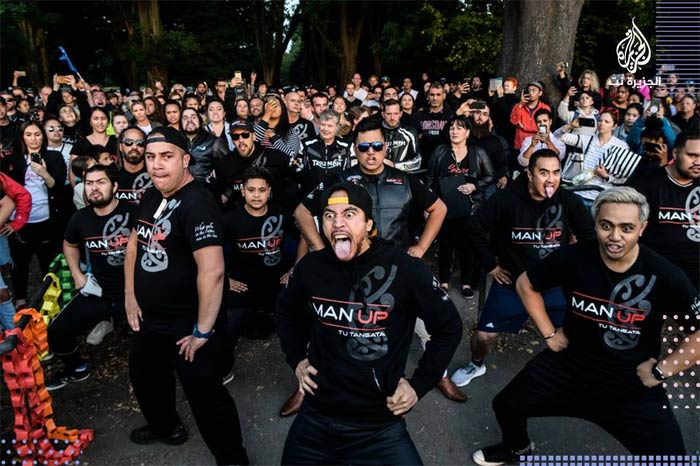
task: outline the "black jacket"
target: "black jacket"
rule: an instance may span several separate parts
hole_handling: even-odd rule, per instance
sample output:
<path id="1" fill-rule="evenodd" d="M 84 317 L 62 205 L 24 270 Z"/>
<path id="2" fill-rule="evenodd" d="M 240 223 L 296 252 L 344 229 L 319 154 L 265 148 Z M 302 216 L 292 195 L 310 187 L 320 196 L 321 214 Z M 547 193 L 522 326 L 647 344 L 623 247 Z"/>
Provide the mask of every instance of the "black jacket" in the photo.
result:
<path id="1" fill-rule="evenodd" d="M 398 422 L 402 419 L 393 415 L 386 406 L 386 398 L 394 393 L 400 378 L 404 377 L 407 358 L 412 339 L 416 317 L 422 318 L 432 338 L 409 382 L 419 397 L 424 396 L 441 378 L 461 338 L 462 324 L 453 303 L 439 287 L 428 267 L 419 259 L 414 258 L 376 237 L 367 251 L 349 262 L 339 262 L 331 248 L 307 254 L 297 265 L 287 287 L 281 294 L 277 304 L 276 327 L 288 363 L 294 369 L 306 357 L 319 374 L 313 377 L 318 386 L 315 395 L 306 394 L 303 407 L 334 418 L 370 422 Z"/>
<path id="2" fill-rule="evenodd" d="M 229 150 L 226 141 L 221 139 L 202 129 L 199 132 L 192 140 L 188 140 L 189 152 L 197 162 L 189 168 L 191 173 L 197 180 L 207 183 L 214 168 L 214 158 L 224 158 Z"/>
<path id="3" fill-rule="evenodd" d="M 61 153 L 56 151 L 44 149 L 40 152 L 45 163 L 48 173 L 54 178 L 55 182 L 53 187 L 48 189 L 50 216 L 50 220 L 53 221 L 59 218 L 61 213 L 60 211 L 62 204 L 62 194 L 65 190 L 64 187 L 67 173 L 65 162 Z M 2 172 L 8 175 L 15 181 L 23 186 L 25 185 L 25 176 L 26 170 L 31 169 L 26 161 L 26 157 L 21 154 L 14 153 L 2 160 Z"/>
<path id="4" fill-rule="evenodd" d="M 577 195 L 561 187 L 557 190 L 552 198 L 536 202 L 529 193 L 527 176 L 520 176 L 517 180 L 490 197 L 468 221 L 468 226 L 475 251 L 487 271 L 491 271 L 497 264 L 510 272 L 514 282 L 521 273 L 554 251 L 569 244 L 573 234 L 580 241 L 594 238 L 594 225 L 591 216 Z"/>
<path id="5" fill-rule="evenodd" d="M 312 191 L 319 183 L 328 177 L 339 173 L 350 168 L 352 159 L 350 147 L 350 143 L 340 138 L 335 138 L 332 144 L 327 145 L 319 138 L 313 138 L 304 142 L 302 146 L 302 162 L 303 170 L 301 175 L 302 193 L 305 195 Z"/>

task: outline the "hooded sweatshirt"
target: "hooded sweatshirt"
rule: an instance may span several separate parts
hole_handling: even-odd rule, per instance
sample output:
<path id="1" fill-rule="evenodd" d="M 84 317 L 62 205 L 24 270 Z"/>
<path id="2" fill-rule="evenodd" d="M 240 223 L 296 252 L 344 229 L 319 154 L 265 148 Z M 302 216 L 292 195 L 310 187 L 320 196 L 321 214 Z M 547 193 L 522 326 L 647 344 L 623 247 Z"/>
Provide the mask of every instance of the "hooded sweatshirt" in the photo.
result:
<path id="1" fill-rule="evenodd" d="M 534 200 L 529 192 L 527 176 L 521 176 L 504 190 L 500 190 L 485 202 L 479 211 L 469 219 L 473 243 L 477 254 L 488 272 L 499 265 L 511 273 L 513 281 L 524 271 L 554 251 L 570 243 L 573 233 L 579 241 L 594 238 L 594 225 L 591 216 L 587 211 L 578 196 L 562 188 L 557 189 L 552 197 L 539 201 Z"/>
<path id="2" fill-rule="evenodd" d="M 342 420 L 383 423 L 399 422 L 401 418 L 393 415 L 386 405 L 386 398 L 393 395 L 404 372 L 417 316 L 423 319 L 431 338 L 409 382 L 420 398 L 436 385 L 450 361 L 461 339 L 462 323 L 454 305 L 425 264 L 385 241 L 375 238 L 367 251 L 348 262 L 339 261 L 331 247 L 306 255 L 297 265 L 287 287 L 280 296 L 277 306 L 277 330 L 287 361 L 293 369 L 306 357 L 319 374 L 312 377 L 318 386 L 314 395 L 306 393 L 303 409 L 309 409 L 322 415 Z"/>

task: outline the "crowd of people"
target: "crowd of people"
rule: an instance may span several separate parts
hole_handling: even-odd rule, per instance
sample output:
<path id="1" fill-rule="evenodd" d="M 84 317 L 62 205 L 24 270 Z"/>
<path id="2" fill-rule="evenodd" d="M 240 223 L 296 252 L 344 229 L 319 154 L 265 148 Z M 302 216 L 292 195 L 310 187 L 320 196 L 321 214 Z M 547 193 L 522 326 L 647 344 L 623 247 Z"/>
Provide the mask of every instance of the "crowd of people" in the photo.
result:
<path id="1" fill-rule="evenodd" d="M 0 99 L 0 264 L 10 269 L 12 293 L 0 274 L 0 328 L 11 329 L 16 310 L 27 306 L 30 263 L 35 255 L 43 275 L 56 255 L 63 253 L 78 294 L 48 326 L 49 345 L 61 370 L 45 383 L 50 391 L 90 378 L 92 363 L 81 356 L 80 338 L 97 345 L 118 321 L 125 319 L 133 332 L 129 358 L 129 379 L 147 424 L 131 432 L 132 442 L 179 445 L 189 438 L 175 408 L 175 378 L 177 374 L 203 439 L 219 464 L 249 464 L 236 406 L 225 385 L 234 379 L 236 345 L 240 337 L 267 338 L 276 332 L 300 387 L 281 406 L 280 416 L 297 415 L 285 443 L 282 464 L 422 464 L 405 426 L 405 414 L 434 386 L 453 402 L 466 402 L 462 388 L 486 373 L 485 359 L 502 333 L 518 333 L 529 317 L 548 345 L 493 400 L 503 441 L 476 451 L 472 459 L 479 465 L 507 464 L 532 451 L 526 419 L 539 416 L 570 416 L 588 419 L 605 429 L 634 454 L 685 454 L 682 436 L 663 389 L 663 381 L 700 362 L 700 122 L 694 84 L 661 71 L 655 87 L 644 86 L 630 73 L 601 80 L 593 69 L 571 77 L 559 63 L 551 90 L 540 81 L 521 83 L 516 77 L 434 79 L 424 72 L 416 87 L 409 76 L 395 86 L 389 76 L 354 76 L 342 86 L 268 86 L 254 74 L 188 86 L 178 83 L 122 93 L 63 74 L 36 92 L 20 86 L 21 71 Z M 463 325 L 452 299 L 473 299 L 486 274 L 493 281 L 468 339 L 472 357 L 450 376 L 446 370 L 462 337 Z M 661 331 L 667 314 L 687 337 L 662 356 Z M 405 374 L 407 355 L 415 332 L 425 352 L 410 379 Z M 437 278 L 424 261 L 436 254 Z M 559 94 L 556 109 L 547 98 Z"/>

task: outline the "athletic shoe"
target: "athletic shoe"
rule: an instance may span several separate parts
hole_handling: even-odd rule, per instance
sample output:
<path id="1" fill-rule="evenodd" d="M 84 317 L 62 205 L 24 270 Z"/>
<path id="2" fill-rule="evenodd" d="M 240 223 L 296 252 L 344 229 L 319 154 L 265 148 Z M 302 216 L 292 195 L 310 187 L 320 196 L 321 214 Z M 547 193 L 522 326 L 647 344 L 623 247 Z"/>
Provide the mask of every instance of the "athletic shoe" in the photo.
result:
<path id="1" fill-rule="evenodd" d="M 530 443 L 527 447 L 521 450 L 514 451 L 507 448 L 501 443 L 499 443 L 474 452 L 472 458 L 477 465 L 484 466 L 498 466 L 510 463 L 519 463 L 521 455 L 522 456 L 531 454 L 534 449 L 534 443 Z"/>
<path id="2" fill-rule="evenodd" d="M 99 345 L 107 334 L 113 331 L 113 324 L 110 318 L 110 320 L 101 321 L 96 325 L 87 337 L 86 342 L 94 346 Z"/>
<path id="3" fill-rule="evenodd" d="M 90 376 L 90 369 L 88 364 L 84 363 L 73 371 L 66 372 L 66 371 L 51 379 L 46 382 L 46 388 L 50 391 L 61 389 L 70 383 L 75 383 L 87 380 Z"/>
<path id="4" fill-rule="evenodd" d="M 228 374 L 223 377 L 223 381 L 222 382 L 223 385 L 226 385 L 235 379 L 235 374 L 233 368 Z"/>
<path id="5" fill-rule="evenodd" d="M 179 424 L 172 433 L 168 435 L 158 434 L 153 431 L 149 425 L 142 426 L 133 430 L 130 435 L 130 440 L 134 443 L 145 445 L 151 444 L 159 442 L 171 445 L 180 445 L 184 443 L 188 440 L 188 435 L 183 425 Z"/>
<path id="6" fill-rule="evenodd" d="M 469 288 L 462 288 L 462 294 L 465 299 L 471 299 L 474 297 L 474 293 L 473 289 Z"/>
<path id="7" fill-rule="evenodd" d="M 471 361 L 459 369 L 453 374 L 451 378 L 454 383 L 459 387 L 465 386 L 469 384 L 471 380 L 477 377 L 483 376 L 486 372 L 486 368 L 484 364 L 478 366 Z"/>

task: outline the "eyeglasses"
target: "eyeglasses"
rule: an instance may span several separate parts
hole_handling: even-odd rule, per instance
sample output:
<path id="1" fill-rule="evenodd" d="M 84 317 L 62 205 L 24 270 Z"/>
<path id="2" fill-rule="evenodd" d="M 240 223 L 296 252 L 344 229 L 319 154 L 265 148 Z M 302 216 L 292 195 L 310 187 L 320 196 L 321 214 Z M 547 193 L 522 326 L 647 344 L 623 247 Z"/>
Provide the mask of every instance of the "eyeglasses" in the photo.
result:
<path id="1" fill-rule="evenodd" d="M 143 139 L 125 139 L 121 142 L 127 147 L 131 147 L 135 144 L 139 147 L 144 147 L 145 145 L 145 140 Z"/>
<path id="2" fill-rule="evenodd" d="M 184 93 L 185 91 L 185 89 L 183 88 L 178 88 L 173 90 L 176 92 Z"/>
<path id="3" fill-rule="evenodd" d="M 16 100 L 13 98 L 8 97 L 4 99 L 6 100 L 4 101 L 9 102 L 13 102 Z"/>
<path id="4" fill-rule="evenodd" d="M 245 139 L 249 139 L 251 135 L 251 133 L 249 132 L 244 132 L 242 133 L 237 133 L 231 134 L 231 137 L 232 141 L 236 141 L 240 139 L 241 138 Z"/>
<path id="5" fill-rule="evenodd" d="M 52 133 L 55 131 L 59 132 L 63 131 L 64 128 L 61 126 L 49 126 L 45 128 L 48 133 Z"/>
<path id="6" fill-rule="evenodd" d="M 365 142 L 357 144 L 357 148 L 360 153 L 364 153 L 368 152 L 371 147 L 373 151 L 378 152 L 384 149 L 385 143 L 380 141 L 376 141 L 374 142 Z"/>

